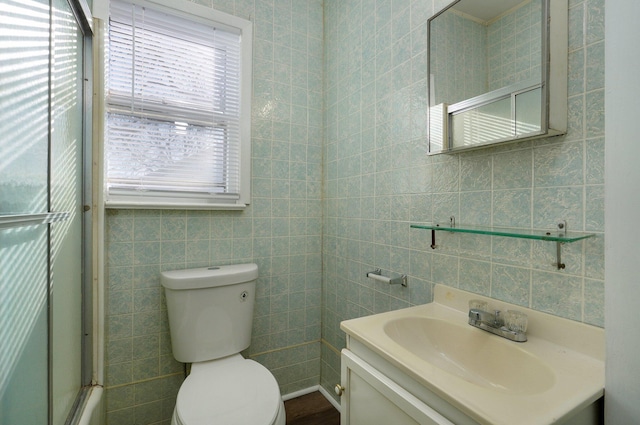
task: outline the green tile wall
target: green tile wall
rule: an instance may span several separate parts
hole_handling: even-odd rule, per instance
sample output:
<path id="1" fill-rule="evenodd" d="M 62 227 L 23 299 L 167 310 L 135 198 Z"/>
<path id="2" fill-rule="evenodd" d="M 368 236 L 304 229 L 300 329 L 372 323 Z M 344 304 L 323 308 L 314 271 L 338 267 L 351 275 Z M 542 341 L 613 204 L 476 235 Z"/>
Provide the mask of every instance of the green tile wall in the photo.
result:
<path id="1" fill-rule="evenodd" d="M 518 9 L 492 23 L 488 27 L 488 54 L 489 72 L 488 85 L 490 90 L 501 88 L 510 84 L 540 75 L 540 64 L 541 48 L 540 29 L 541 25 L 540 0 L 530 0 L 519 5 Z"/>
<path id="2" fill-rule="evenodd" d="M 329 392 L 339 379 L 339 351 L 345 344 L 339 325 L 341 320 L 431 301 L 433 284 L 442 283 L 603 327 L 604 273 L 604 165 L 604 0 L 570 0 L 569 99 L 569 131 L 566 136 L 504 146 L 452 156 L 427 157 L 425 140 L 427 19 L 447 4 L 448 0 L 324 0 L 259 0 L 200 0 L 205 5 L 251 19 L 255 23 L 253 141 L 253 203 L 245 212 L 109 211 L 107 219 L 108 287 L 107 318 L 107 405 L 109 424 L 168 424 L 183 369 L 171 356 L 165 311 L 158 277 L 160 270 L 252 261 L 258 262 L 261 271 L 252 345 L 246 354 L 265 364 L 276 376 L 284 394 L 321 383 Z M 597 238 L 563 246 L 567 270 L 554 270 L 555 244 L 468 235 L 441 235 L 438 250 L 430 250 L 427 232 L 408 228 L 411 222 L 445 220 L 452 214 L 461 222 L 531 227 L 551 226 L 559 219 L 567 219 L 572 229 L 596 232 Z M 388 273 L 409 273 L 409 288 L 387 287 L 365 278 L 365 273 L 378 266 Z"/>
<path id="3" fill-rule="evenodd" d="M 132 210 L 107 210 L 106 396 L 108 425 L 169 424 L 177 392 L 184 375 L 183 366 L 172 358 L 166 310 L 159 280 L 160 271 L 234 263 L 257 262 L 259 270 L 252 345 L 244 354 L 266 365 L 278 379 L 283 395 L 318 384 L 320 373 L 321 264 L 322 70 L 322 2 L 318 0 L 226 0 L 197 2 L 254 21 L 254 50 L 252 138 L 252 204 L 243 212 Z"/>
<path id="4" fill-rule="evenodd" d="M 493 56 L 488 49 L 488 31 L 487 26 L 472 20 L 451 9 L 434 22 L 431 27 L 431 36 L 434 40 L 430 68 L 434 88 L 432 96 L 435 104 L 444 103 L 451 104 L 483 94 L 490 90 L 488 86 L 493 67 L 489 68 L 489 58 Z M 463 50 L 462 54 L 452 55 L 446 53 L 460 48 L 461 45 Z"/>
<path id="5" fill-rule="evenodd" d="M 569 0 L 569 131 L 565 136 L 524 142 L 455 155 L 427 157 L 425 141 L 427 20 L 447 4 L 447 0 L 325 0 L 325 93 L 323 238 L 322 385 L 329 391 L 339 379 L 339 351 L 344 345 L 344 335 L 338 328 L 342 320 L 432 301 L 433 284 L 441 283 L 598 326 L 604 326 L 604 185 L 603 172 L 604 144 L 604 0 Z M 556 244 L 506 238 L 438 233 L 438 249 L 431 250 L 429 232 L 409 228 L 410 222 L 447 221 L 453 214 L 459 223 L 552 228 L 559 219 L 566 219 L 573 230 L 594 232 L 598 237 L 563 246 L 563 260 L 568 268 L 559 272 L 554 266 Z M 409 274 L 409 288 L 389 287 L 365 277 L 366 272 L 378 267 L 386 274 Z"/>

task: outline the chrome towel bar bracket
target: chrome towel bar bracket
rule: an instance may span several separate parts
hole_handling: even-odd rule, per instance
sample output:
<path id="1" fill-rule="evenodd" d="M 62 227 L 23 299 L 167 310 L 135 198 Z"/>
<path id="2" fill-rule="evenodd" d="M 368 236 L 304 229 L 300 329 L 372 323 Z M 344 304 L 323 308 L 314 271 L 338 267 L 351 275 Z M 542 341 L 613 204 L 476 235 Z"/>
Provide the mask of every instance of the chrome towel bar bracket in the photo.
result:
<path id="1" fill-rule="evenodd" d="M 395 278 L 393 278 L 382 276 L 382 270 L 378 268 L 373 271 L 367 272 L 366 277 L 379 281 L 386 283 L 391 285 L 400 284 L 404 287 L 408 287 L 407 276 L 405 273 L 400 276 Z"/>

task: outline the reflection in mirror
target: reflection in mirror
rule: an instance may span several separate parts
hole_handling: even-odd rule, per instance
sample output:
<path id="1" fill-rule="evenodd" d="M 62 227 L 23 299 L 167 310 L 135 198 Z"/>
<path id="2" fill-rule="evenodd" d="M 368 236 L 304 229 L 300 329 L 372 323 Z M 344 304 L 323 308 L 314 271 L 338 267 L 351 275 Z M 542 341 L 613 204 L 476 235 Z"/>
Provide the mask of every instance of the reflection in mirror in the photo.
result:
<path id="1" fill-rule="evenodd" d="M 512 84 L 530 80 L 541 82 L 542 15 L 541 10 L 542 0 L 461 0 L 431 21 L 430 30 L 431 43 L 430 60 L 430 72 L 433 76 L 434 85 L 432 94 L 433 104 L 445 103 L 451 105 Z"/>
<path id="2" fill-rule="evenodd" d="M 506 98 L 452 115 L 451 119 L 452 123 L 452 143 L 453 147 L 461 147 L 470 145 L 474 143 L 485 143 L 497 139 L 504 139 L 510 137 L 512 133 L 511 114 L 511 105 L 510 98 Z"/>
<path id="3" fill-rule="evenodd" d="M 547 26 L 549 11 L 549 0 L 457 0 L 442 12 L 429 20 L 429 88 L 430 154 L 471 148 L 483 145 L 550 134 L 547 121 L 548 73 L 549 32 Z M 566 75 L 566 0 L 554 1 L 555 7 L 565 11 L 559 15 L 560 29 L 553 31 L 561 36 L 554 42 L 560 46 L 556 66 L 564 70 L 558 76 Z M 566 81 L 559 84 L 560 100 L 564 86 L 565 122 L 555 134 L 560 134 L 566 130 Z"/>

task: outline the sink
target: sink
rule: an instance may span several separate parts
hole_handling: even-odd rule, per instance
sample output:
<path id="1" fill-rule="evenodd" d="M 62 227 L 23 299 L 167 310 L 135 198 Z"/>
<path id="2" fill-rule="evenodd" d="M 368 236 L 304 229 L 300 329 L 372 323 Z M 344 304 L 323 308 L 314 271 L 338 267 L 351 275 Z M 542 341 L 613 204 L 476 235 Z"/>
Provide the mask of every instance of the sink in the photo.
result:
<path id="1" fill-rule="evenodd" d="M 519 347 L 517 343 L 501 339 L 481 330 L 468 326 L 463 326 L 435 318 L 408 316 L 393 319 L 384 324 L 383 329 L 385 334 L 397 344 L 414 355 L 436 367 L 476 385 L 494 390 L 511 394 L 536 394 L 546 391 L 555 384 L 555 375 L 549 366 L 542 360 Z"/>
<path id="2" fill-rule="evenodd" d="M 604 330 L 592 326 L 443 285 L 435 285 L 432 303 L 345 320 L 340 325 L 346 336 L 346 350 L 357 356 L 456 424 L 499 425 L 601 424 L 601 402 L 604 392 Z M 481 299 L 490 303 L 492 309 L 503 311 L 517 309 L 527 314 L 529 321 L 526 342 L 514 342 L 469 325 L 469 300 Z"/>

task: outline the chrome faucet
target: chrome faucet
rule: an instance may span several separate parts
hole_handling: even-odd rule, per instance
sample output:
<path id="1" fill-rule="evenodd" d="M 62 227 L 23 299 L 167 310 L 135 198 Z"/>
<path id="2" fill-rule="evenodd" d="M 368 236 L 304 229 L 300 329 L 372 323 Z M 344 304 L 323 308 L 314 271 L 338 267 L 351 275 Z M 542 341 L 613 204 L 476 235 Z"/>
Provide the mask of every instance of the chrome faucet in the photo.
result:
<path id="1" fill-rule="evenodd" d="M 470 325 L 505 338 L 517 342 L 523 342 L 527 341 L 526 333 L 521 331 L 513 330 L 509 329 L 505 324 L 500 310 L 495 310 L 494 313 L 488 312 L 480 309 L 472 308 L 469 312 L 469 323 Z"/>

